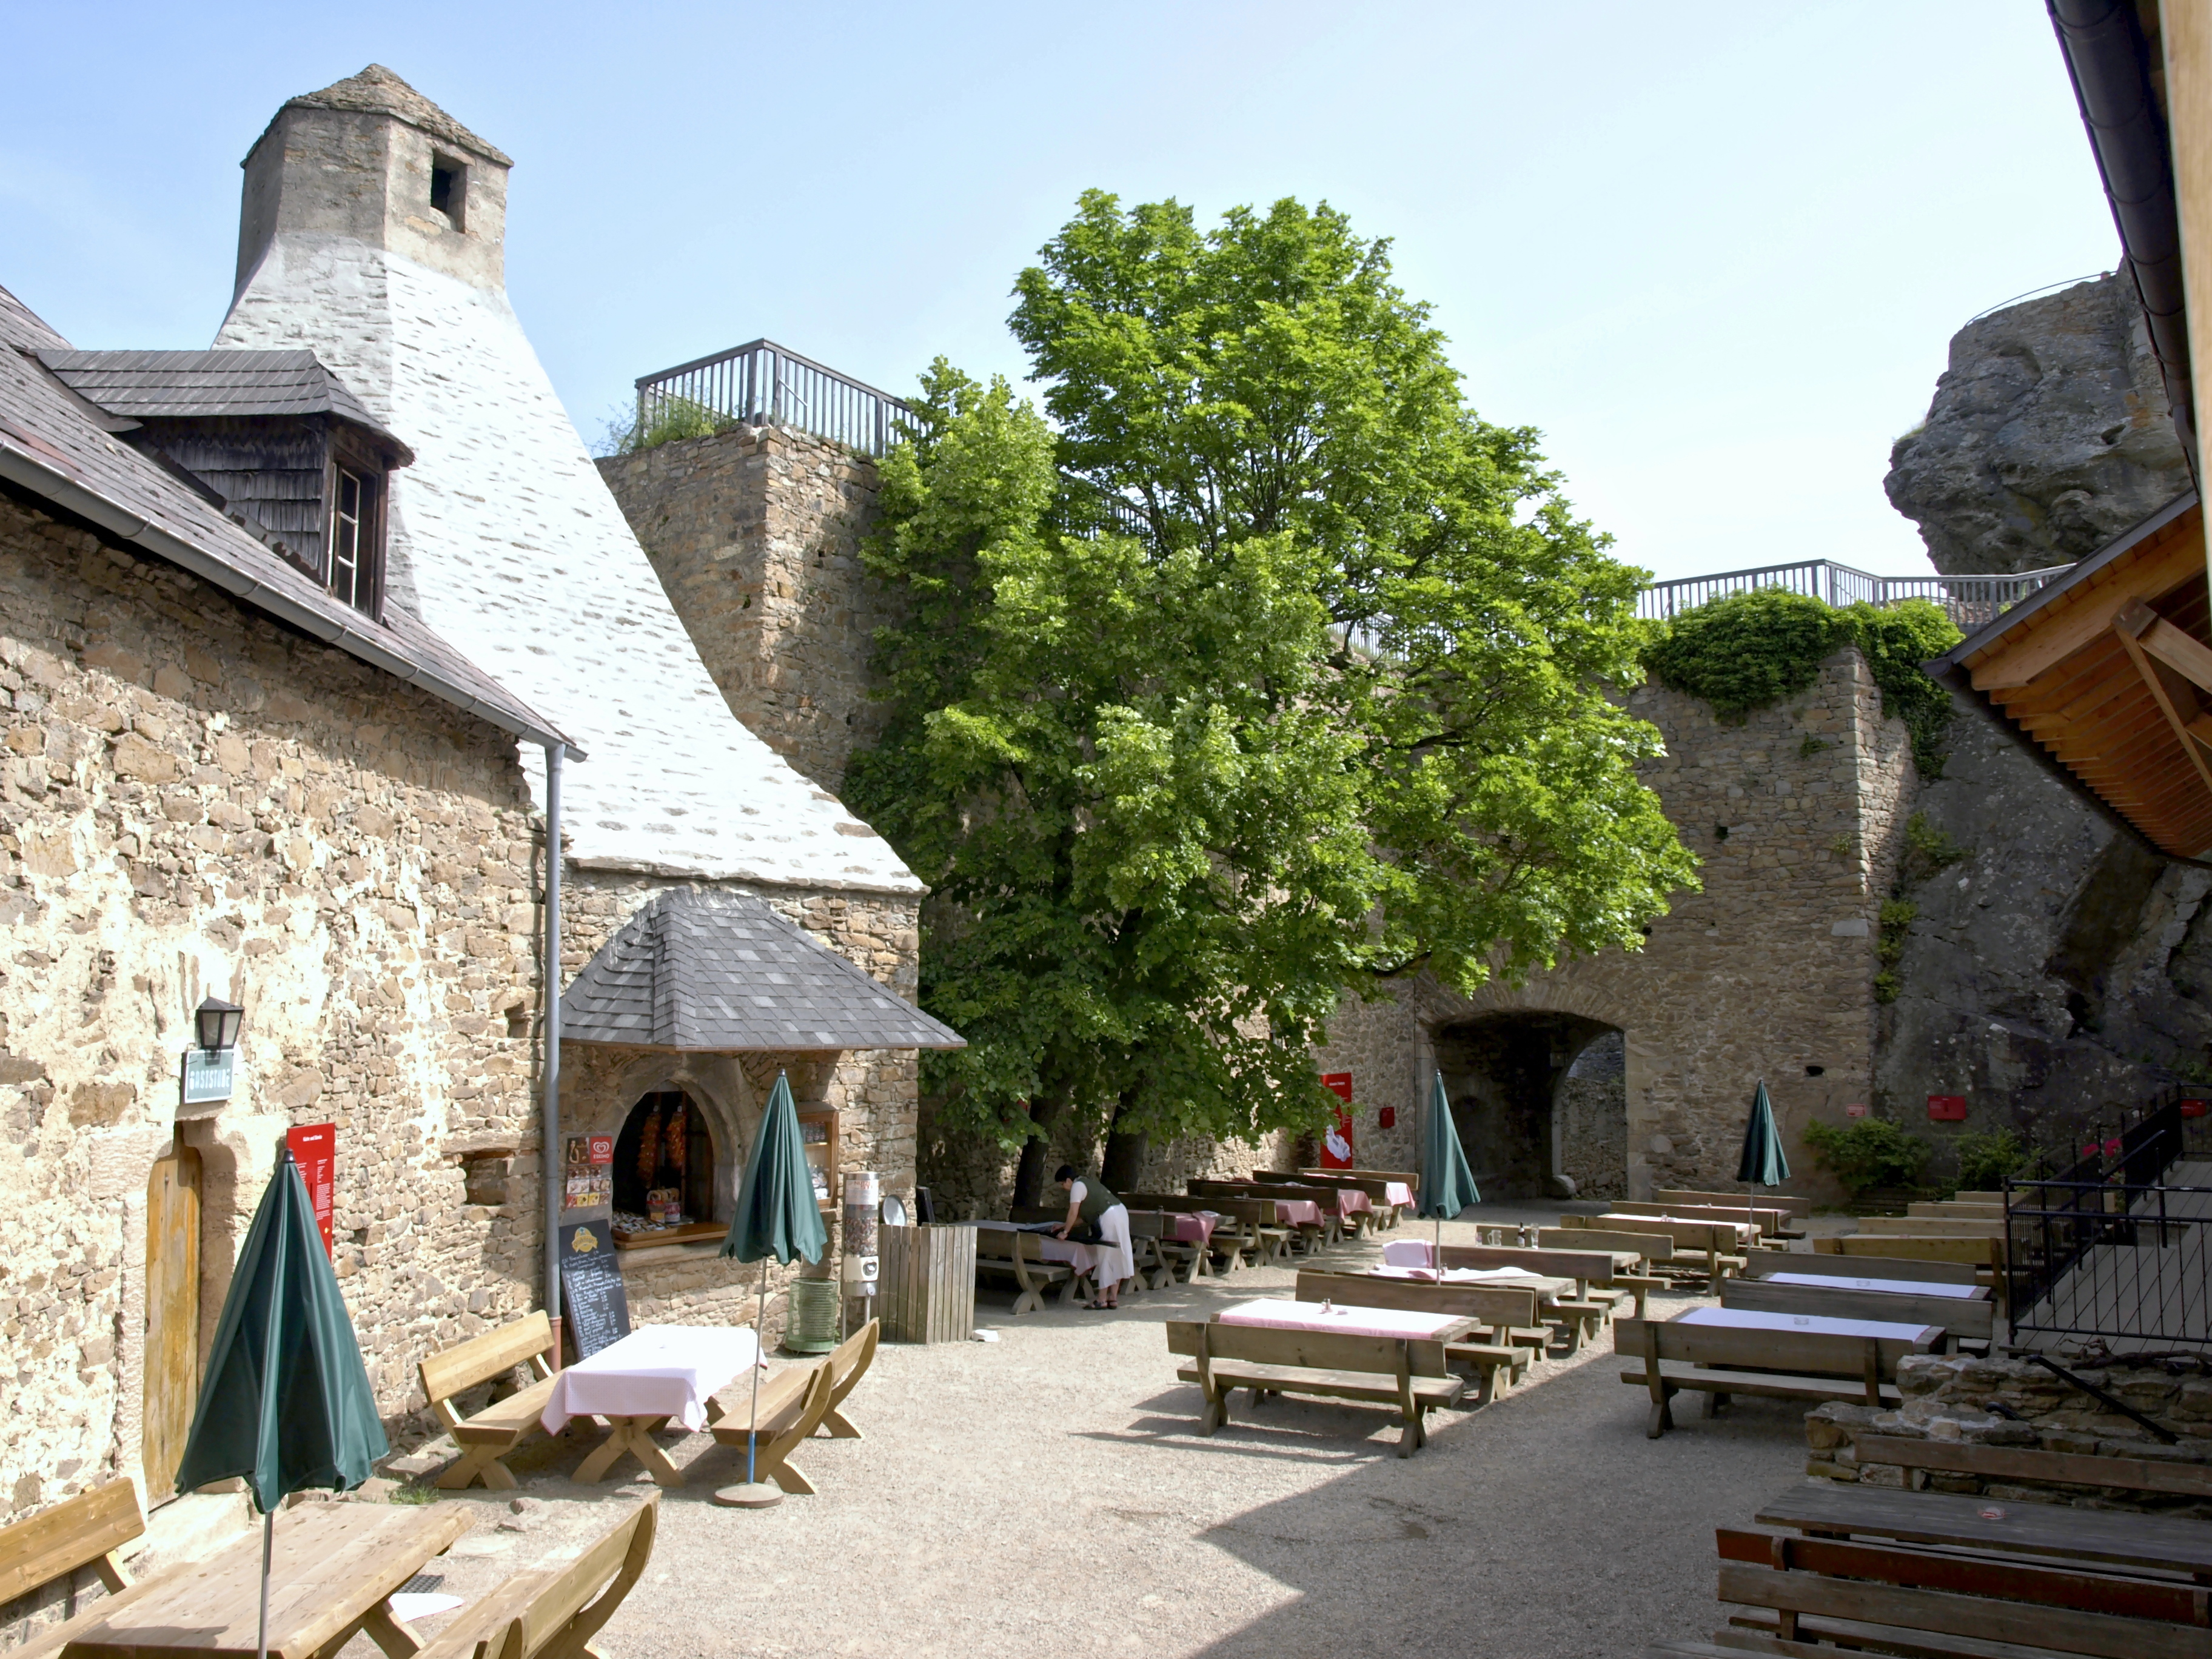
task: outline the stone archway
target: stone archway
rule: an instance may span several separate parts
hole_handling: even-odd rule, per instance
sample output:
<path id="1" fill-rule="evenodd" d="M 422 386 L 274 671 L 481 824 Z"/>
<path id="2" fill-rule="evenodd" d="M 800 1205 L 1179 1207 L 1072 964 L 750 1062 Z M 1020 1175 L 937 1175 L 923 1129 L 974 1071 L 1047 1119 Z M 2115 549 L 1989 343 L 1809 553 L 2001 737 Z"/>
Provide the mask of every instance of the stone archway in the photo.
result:
<path id="1" fill-rule="evenodd" d="M 1625 1195 L 1627 1181 L 1624 1039 L 1619 1027 L 1583 1015 L 1553 1009 L 1472 1012 L 1433 1025 L 1429 1039 L 1463 1147 L 1485 1199 L 1502 1200 Z"/>

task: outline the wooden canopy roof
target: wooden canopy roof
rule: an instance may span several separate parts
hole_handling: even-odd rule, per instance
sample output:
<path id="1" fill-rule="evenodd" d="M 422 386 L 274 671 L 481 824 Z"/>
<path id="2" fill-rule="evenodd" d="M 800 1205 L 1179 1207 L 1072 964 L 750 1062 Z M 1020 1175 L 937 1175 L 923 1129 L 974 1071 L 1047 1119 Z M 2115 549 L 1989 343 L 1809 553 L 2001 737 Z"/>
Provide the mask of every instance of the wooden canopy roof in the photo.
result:
<path id="1" fill-rule="evenodd" d="M 2212 856 L 2212 647 L 2203 509 L 2193 492 L 2185 495 L 1929 665 L 1929 673 L 1957 689 L 1976 691 L 2104 803 L 2169 855 L 2193 859 Z"/>

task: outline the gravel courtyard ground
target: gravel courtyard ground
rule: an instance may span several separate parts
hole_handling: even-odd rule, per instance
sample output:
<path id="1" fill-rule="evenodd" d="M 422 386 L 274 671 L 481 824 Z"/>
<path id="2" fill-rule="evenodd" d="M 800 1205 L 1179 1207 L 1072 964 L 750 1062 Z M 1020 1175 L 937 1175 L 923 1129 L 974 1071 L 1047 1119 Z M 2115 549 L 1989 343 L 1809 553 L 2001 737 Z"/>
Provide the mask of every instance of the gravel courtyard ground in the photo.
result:
<path id="1" fill-rule="evenodd" d="M 653 1565 L 596 1644 L 611 1659 L 673 1659 L 690 1655 L 1049 1655 L 1131 1651 L 1158 1656 L 1497 1655 L 1519 1659 L 1638 1654 L 1649 1640 L 1713 1630 L 1714 1526 L 1746 1523 L 1759 1502 L 1803 1477 L 1802 1407 L 1741 1397 L 1728 1418 L 1712 1422 L 1677 1401 L 1678 1431 L 1647 1442 L 1644 1395 L 1620 1383 L 1609 1334 L 1479 1412 L 1437 1418 L 1427 1449 L 1403 1462 L 1379 1412 L 1279 1399 L 1208 1440 L 1197 1435 L 1198 1390 L 1176 1382 L 1159 1323 L 1255 1294 L 1288 1294 L 1292 1273 L 1270 1270 L 1139 1297 L 1115 1314 L 1060 1309 L 1011 1319 L 1008 1297 L 982 1293 L 977 1319 L 1000 1340 L 927 1347 L 886 1345 L 848 1406 L 866 1439 L 815 1442 L 794 1457 L 820 1491 L 761 1513 L 713 1506 L 712 1488 L 743 1478 L 743 1456 L 701 1435 L 665 1443 L 690 1484 L 665 1494 Z M 504 1494 L 447 1495 L 484 1510 L 476 1528 L 436 1569 L 465 1597 L 572 1549 L 651 1488 L 645 1478 L 593 1489 L 568 1480 L 589 1441 L 580 1431 L 515 1462 L 527 1513 L 516 1516 Z M 1533 1214 L 1496 1205 L 1469 1215 L 1496 1221 Z M 1470 1221 L 1446 1224 L 1445 1239 L 1474 1242 Z M 1654 1311 L 1670 1312 L 1695 1298 L 1661 1297 Z M 358 1640 L 348 1659 L 375 1659 Z"/>

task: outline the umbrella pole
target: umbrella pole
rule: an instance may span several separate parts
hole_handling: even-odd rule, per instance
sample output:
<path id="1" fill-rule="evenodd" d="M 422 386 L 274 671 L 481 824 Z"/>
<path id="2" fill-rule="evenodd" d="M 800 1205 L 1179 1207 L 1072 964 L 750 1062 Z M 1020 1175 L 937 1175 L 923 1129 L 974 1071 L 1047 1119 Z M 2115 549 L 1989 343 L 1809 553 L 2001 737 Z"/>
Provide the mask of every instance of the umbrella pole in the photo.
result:
<path id="1" fill-rule="evenodd" d="M 267 1659 L 267 1630 L 269 1593 L 273 1541 L 273 1510 L 264 1511 L 264 1534 L 259 1589 L 259 1609 L 258 1642 L 258 1659 Z"/>
<path id="2" fill-rule="evenodd" d="M 752 1414 L 749 1422 L 747 1443 L 747 1478 L 744 1484 L 717 1489 L 713 1500 L 720 1505 L 750 1508 L 766 1508 L 781 1503 L 783 1494 L 780 1486 L 773 1482 L 759 1482 L 756 1477 L 758 1385 L 761 1361 L 765 1351 L 760 1338 L 765 1323 L 765 1289 L 768 1259 L 762 1259 L 756 1323 L 757 1354 L 751 1367 Z"/>

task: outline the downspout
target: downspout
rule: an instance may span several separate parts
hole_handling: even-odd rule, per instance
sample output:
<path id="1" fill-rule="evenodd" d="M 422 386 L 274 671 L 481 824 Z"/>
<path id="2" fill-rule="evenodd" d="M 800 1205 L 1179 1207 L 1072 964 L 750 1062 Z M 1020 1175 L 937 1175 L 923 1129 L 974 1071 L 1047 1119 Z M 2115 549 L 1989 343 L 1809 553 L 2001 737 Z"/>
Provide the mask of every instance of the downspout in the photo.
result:
<path id="1" fill-rule="evenodd" d="M 562 765 L 565 745 L 551 742 L 544 747 L 546 792 L 545 971 L 544 1101 L 542 1111 L 541 1186 L 544 1197 L 544 1306 L 552 1328 L 550 1364 L 556 1371 L 561 1364 L 562 1324 L 558 1231 L 564 1188 L 559 1097 L 561 1039 L 562 840 Z"/>

